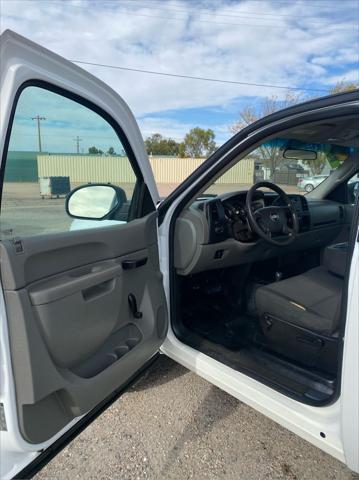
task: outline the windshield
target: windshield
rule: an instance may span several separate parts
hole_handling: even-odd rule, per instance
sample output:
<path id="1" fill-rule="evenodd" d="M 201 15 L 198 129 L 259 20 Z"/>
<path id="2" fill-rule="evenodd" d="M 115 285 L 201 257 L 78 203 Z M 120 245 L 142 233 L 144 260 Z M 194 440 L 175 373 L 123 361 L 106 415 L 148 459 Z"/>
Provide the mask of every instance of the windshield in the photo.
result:
<path id="1" fill-rule="evenodd" d="M 291 138 L 275 138 L 261 145 L 243 158 L 214 182 L 203 194 L 220 194 L 240 190 L 246 190 L 259 181 L 265 180 L 276 184 L 288 193 L 309 193 L 315 189 L 346 161 L 354 154 L 358 154 L 358 149 L 329 143 L 307 143 Z"/>

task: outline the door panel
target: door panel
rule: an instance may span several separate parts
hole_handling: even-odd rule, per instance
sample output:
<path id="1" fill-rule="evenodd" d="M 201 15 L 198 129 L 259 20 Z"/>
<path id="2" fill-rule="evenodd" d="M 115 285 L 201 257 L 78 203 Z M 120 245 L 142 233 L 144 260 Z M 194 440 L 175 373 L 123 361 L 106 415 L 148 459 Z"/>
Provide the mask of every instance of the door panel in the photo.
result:
<path id="1" fill-rule="evenodd" d="M 125 225 L 68 232 L 61 234 L 24 238 L 21 242 L 22 253 L 17 253 L 16 244 L 10 240 L 3 241 L 0 248 L 2 277 L 10 334 L 10 345 L 15 381 L 17 408 L 21 432 L 29 443 L 40 443 L 49 439 L 75 417 L 87 412 L 135 373 L 159 348 L 166 334 L 167 326 L 166 306 L 159 265 L 156 231 L 156 212 Z M 139 316 L 131 309 L 128 298 L 131 293 L 136 299 Z M 137 268 L 128 268 L 128 261 L 136 261 Z"/>

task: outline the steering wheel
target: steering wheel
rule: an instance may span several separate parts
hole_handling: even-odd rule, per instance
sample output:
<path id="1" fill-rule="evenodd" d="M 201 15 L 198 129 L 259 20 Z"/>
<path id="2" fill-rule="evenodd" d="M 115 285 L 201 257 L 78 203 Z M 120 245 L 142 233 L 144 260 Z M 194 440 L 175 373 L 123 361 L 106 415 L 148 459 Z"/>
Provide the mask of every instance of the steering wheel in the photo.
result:
<path id="1" fill-rule="evenodd" d="M 262 181 L 255 184 L 248 190 L 246 198 L 246 206 L 250 227 L 257 235 L 269 243 L 278 246 L 290 245 L 295 239 L 299 230 L 299 224 L 297 214 L 287 194 L 279 187 L 271 182 Z M 284 204 L 283 206 L 277 206 L 273 205 L 266 207 L 260 208 L 254 211 L 252 205 L 255 193 L 259 188 L 267 188 L 277 193 Z"/>

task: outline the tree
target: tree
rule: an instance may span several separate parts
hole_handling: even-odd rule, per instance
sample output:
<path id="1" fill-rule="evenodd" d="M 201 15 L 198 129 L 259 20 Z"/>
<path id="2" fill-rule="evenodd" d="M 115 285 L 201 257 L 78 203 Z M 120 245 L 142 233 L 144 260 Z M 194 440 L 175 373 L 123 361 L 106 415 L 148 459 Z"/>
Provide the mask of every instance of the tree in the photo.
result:
<path id="1" fill-rule="evenodd" d="M 89 146 L 88 152 L 89 154 L 94 155 L 102 155 L 103 153 L 103 151 L 94 146 L 90 147 Z"/>
<path id="2" fill-rule="evenodd" d="M 179 152 L 179 144 L 174 140 L 170 138 L 164 138 L 161 134 L 157 133 L 152 135 L 145 140 L 146 150 L 149 155 L 159 155 L 174 156 L 178 156 Z"/>
<path id="3" fill-rule="evenodd" d="M 236 133 L 252 123 L 279 110 L 296 104 L 302 100 L 302 95 L 297 93 L 288 92 L 283 99 L 279 100 L 277 96 L 273 96 L 265 98 L 256 106 L 252 105 L 248 105 L 239 112 L 239 120 L 230 127 L 231 132 Z M 258 147 L 259 160 L 263 162 L 264 166 L 270 169 L 270 177 L 272 178 L 275 170 L 278 165 L 284 161 L 283 157 L 280 150 L 281 146 L 279 142 L 273 141 Z"/>
<path id="4" fill-rule="evenodd" d="M 289 107 L 298 103 L 302 100 L 303 96 L 299 93 L 287 92 L 284 98 L 280 100 L 277 96 L 266 97 L 260 102 L 256 106 L 252 104 L 245 107 L 239 113 L 239 120 L 229 127 L 231 132 L 236 133 L 245 127 L 256 121 L 281 109 Z"/>
<path id="5" fill-rule="evenodd" d="M 337 82 L 335 86 L 330 89 L 330 94 L 335 94 L 340 93 L 353 91 L 359 88 L 359 84 L 354 82 L 348 82 L 344 80 L 340 80 L 342 81 Z"/>
<path id="6" fill-rule="evenodd" d="M 186 157 L 186 153 L 185 144 L 186 143 L 182 142 L 179 145 L 179 156 L 182 158 Z"/>
<path id="7" fill-rule="evenodd" d="M 324 166 L 328 163 L 327 156 L 325 152 L 317 152 L 317 158 L 314 160 L 303 160 L 303 163 L 308 166 L 311 172 L 315 175 L 322 173 Z"/>
<path id="8" fill-rule="evenodd" d="M 186 135 L 183 142 L 180 147 L 180 156 L 199 157 L 207 157 L 215 151 L 217 147 L 215 141 L 215 135 L 212 129 L 208 129 L 206 130 L 199 127 L 192 128 Z"/>
<path id="9" fill-rule="evenodd" d="M 108 151 L 107 152 L 108 155 L 115 155 L 116 153 L 113 147 L 109 147 Z"/>

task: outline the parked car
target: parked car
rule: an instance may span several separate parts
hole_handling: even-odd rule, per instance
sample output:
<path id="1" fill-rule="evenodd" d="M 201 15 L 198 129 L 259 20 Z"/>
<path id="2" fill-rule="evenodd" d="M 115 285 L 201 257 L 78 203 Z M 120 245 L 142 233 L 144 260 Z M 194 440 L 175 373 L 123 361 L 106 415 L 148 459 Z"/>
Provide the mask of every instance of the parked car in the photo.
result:
<path id="1" fill-rule="evenodd" d="M 0 263 L 1 479 L 29 478 L 110 404 L 157 357 L 159 351 L 346 464 L 352 470 L 359 473 L 359 252 L 358 231 L 359 207 L 348 201 L 348 183 L 359 171 L 359 140 L 356 134 L 359 115 L 359 90 L 313 100 L 272 114 L 246 127 L 220 148 L 161 202 L 136 118 L 122 98 L 106 84 L 69 61 L 8 30 L 1 36 L 1 122 L 1 165 L 0 188 L 3 192 L 0 220 L 10 233 L 0 239 Z M 129 208 L 123 213 L 124 196 L 115 185 L 108 184 L 106 157 L 94 157 L 94 162 L 101 162 L 101 168 L 88 170 L 87 177 L 68 194 L 65 207 L 60 200 L 38 200 L 24 194 L 26 184 L 7 185 L 7 169 L 12 167 L 8 149 L 27 150 L 37 136 L 23 133 L 34 127 L 30 117 L 39 113 L 46 118 L 46 142 L 62 152 L 65 139 L 72 149 L 75 132 L 93 144 L 93 139 L 103 139 L 117 151 L 126 150 L 116 171 Z M 284 138 L 290 145 L 300 139 L 305 155 L 315 143 L 319 152 L 324 138 L 336 140 L 336 144 L 325 143 L 323 151 L 350 144 L 348 157 L 320 188 L 305 195 L 287 193 L 273 182 L 263 181 L 217 195 L 208 195 L 212 186 L 236 172 L 228 170 L 261 146 L 265 149 Z M 87 222 L 84 228 L 70 229 L 74 220 Z M 57 169 L 65 176 L 70 155 Z M 284 151 L 289 159 L 299 154 L 288 149 Z M 100 228 L 98 222 L 112 222 Z M 10 186 L 13 197 L 8 202 Z"/>
<path id="2" fill-rule="evenodd" d="M 314 176 L 304 177 L 300 179 L 299 178 L 298 185 L 297 183 L 298 188 L 302 189 L 309 193 L 310 192 L 312 191 L 330 175 L 316 175 Z"/>

